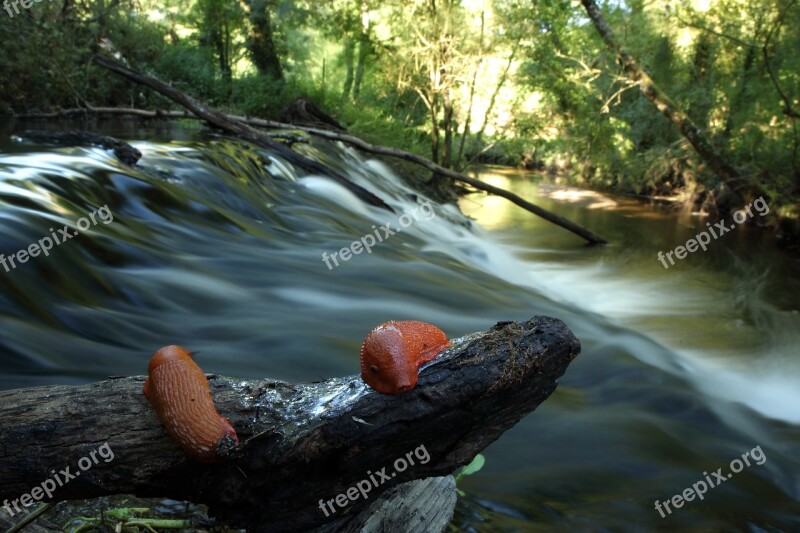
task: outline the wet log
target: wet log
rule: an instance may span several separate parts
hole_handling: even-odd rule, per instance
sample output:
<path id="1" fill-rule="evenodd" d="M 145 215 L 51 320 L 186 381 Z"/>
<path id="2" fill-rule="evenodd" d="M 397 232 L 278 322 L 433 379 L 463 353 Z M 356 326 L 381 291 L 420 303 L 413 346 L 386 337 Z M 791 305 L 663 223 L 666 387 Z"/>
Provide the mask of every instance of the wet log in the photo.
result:
<path id="1" fill-rule="evenodd" d="M 254 531 L 303 531 L 355 517 L 384 492 L 403 482 L 452 474 L 547 398 L 555 390 L 558 379 L 580 351 L 580 343 L 562 321 L 546 317 L 535 317 L 525 322 L 500 322 L 488 331 L 453 340 L 453 345 L 421 370 L 417 388 L 399 395 L 382 395 L 367 387 L 357 375 L 298 385 L 272 380 L 247 380 L 211 375 L 209 381 L 217 408 L 236 428 L 243 445 L 220 464 L 200 464 L 187 457 L 167 435 L 142 393 L 144 376 L 117 378 L 80 386 L 49 386 L 0 392 L 0 501 L 23 505 L 46 480 L 58 478 L 62 483 L 50 493 L 53 501 L 119 494 L 170 498 L 208 504 L 211 513 L 224 523 Z M 143 368 L 151 354 L 142 351 Z M 105 455 L 96 453 L 105 445 Z"/>
<path id="2" fill-rule="evenodd" d="M 98 146 L 107 150 L 111 150 L 120 161 L 129 165 L 135 165 L 142 156 L 141 152 L 126 142 L 115 138 L 85 131 L 59 132 L 28 130 L 19 135 L 25 140 L 41 144 L 51 144 L 59 146 Z"/>

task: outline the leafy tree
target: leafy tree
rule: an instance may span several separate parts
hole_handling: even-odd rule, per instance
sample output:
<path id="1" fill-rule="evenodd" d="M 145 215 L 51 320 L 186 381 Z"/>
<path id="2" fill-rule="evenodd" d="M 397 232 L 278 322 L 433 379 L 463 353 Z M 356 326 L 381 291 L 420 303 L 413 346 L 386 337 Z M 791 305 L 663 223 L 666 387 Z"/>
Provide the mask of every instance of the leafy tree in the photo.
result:
<path id="1" fill-rule="evenodd" d="M 239 3 L 225 0 L 197 0 L 194 6 L 194 12 L 199 33 L 199 42 L 202 47 L 206 47 L 212 50 L 217 60 L 219 71 L 224 81 L 228 83 L 232 82 L 234 65 L 240 59 L 243 46 L 242 36 L 245 29 L 245 12 Z"/>

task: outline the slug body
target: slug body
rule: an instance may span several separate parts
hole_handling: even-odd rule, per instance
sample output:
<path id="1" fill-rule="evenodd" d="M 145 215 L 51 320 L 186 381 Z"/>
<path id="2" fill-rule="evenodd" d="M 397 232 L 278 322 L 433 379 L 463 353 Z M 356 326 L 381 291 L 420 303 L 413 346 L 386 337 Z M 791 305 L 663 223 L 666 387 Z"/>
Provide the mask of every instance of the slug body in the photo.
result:
<path id="1" fill-rule="evenodd" d="M 418 370 L 421 365 L 433 359 L 439 353 L 450 345 L 444 332 L 435 326 L 419 321 L 391 321 L 379 325 L 368 334 L 361 348 L 360 360 L 363 380 L 376 391 L 386 394 L 396 394 L 415 387 L 418 377 Z"/>
<path id="2" fill-rule="evenodd" d="M 179 346 L 166 346 L 155 352 L 148 363 L 148 376 L 144 385 L 144 393 L 170 437 L 177 441 L 186 454 L 201 462 L 216 462 L 223 459 L 217 455 L 218 446 L 231 445 L 238 445 L 239 441 L 235 431 L 230 422 L 219 414 L 214 406 L 207 379 L 201 369 L 193 360 L 190 352 Z"/>

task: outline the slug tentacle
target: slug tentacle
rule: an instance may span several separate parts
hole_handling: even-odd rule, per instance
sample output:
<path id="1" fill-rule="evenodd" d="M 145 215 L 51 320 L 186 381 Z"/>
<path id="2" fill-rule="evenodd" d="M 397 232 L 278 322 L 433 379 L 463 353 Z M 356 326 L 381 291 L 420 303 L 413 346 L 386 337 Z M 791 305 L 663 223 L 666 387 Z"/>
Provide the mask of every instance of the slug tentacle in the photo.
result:
<path id="1" fill-rule="evenodd" d="M 363 380 L 375 390 L 385 394 L 394 394 L 412 389 L 417 383 L 419 367 L 434 358 L 443 350 L 450 346 L 445 333 L 437 327 L 427 323 L 418 321 L 391 321 L 379 325 L 368 334 L 361 348 L 360 360 Z"/>
<path id="2" fill-rule="evenodd" d="M 237 446 L 239 441 L 235 431 L 230 422 L 219 414 L 214 405 L 207 378 L 188 352 L 182 346 L 165 346 L 154 353 L 148 365 L 148 376 L 144 385 L 144 393 L 170 437 L 177 441 L 186 454 L 202 462 L 216 462 L 222 459 L 216 454 L 217 446 L 223 438 L 232 439 Z"/>

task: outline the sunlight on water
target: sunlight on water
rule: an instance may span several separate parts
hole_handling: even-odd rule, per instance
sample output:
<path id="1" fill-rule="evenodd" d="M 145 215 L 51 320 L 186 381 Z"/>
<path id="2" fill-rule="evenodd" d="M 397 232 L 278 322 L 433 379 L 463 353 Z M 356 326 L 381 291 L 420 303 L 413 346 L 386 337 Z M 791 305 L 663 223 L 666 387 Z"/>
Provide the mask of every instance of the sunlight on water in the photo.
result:
<path id="1" fill-rule="evenodd" d="M 653 259 L 659 249 L 646 250 L 634 258 L 624 257 L 622 261 L 610 254 L 595 262 L 585 265 L 554 260 L 546 254 L 535 254 L 545 261 L 518 258 L 527 249 L 511 244 L 489 244 L 490 238 L 478 236 L 486 257 L 492 259 L 482 265 L 498 277 L 529 287 L 553 300 L 574 305 L 646 332 L 673 350 L 673 356 L 682 360 L 678 367 L 665 361 L 660 367 L 665 370 L 683 368 L 698 390 L 735 402 L 746 404 L 765 416 L 800 424 L 800 359 L 789 356 L 788 347 L 800 345 L 800 313 L 783 313 L 784 323 L 779 331 L 762 321 L 761 328 L 744 320 L 746 314 L 737 303 L 742 298 L 735 290 L 737 277 L 696 266 L 665 272 Z M 462 209 L 469 215 L 500 230 L 505 229 L 502 220 L 510 220 L 517 207 L 492 200 L 482 207 L 462 200 Z M 755 279 L 756 287 L 747 294 L 746 302 L 764 314 L 777 313 L 757 289 L 759 281 Z M 514 192 L 530 198 L 538 196 L 538 186 L 522 181 Z M 555 186 L 548 186 L 546 196 L 557 201 L 583 198 L 573 194 L 557 195 Z M 784 346 L 772 347 L 771 339 L 778 335 L 791 337 L 783 340 Z M 504 175 L 495 179 L 508 188 L 511 183 Z M 617 203 L 610 199 L 600 205 L 613 206 Z M 747 351 L 740 350 L 743 345 L 751 346 Z"/>

